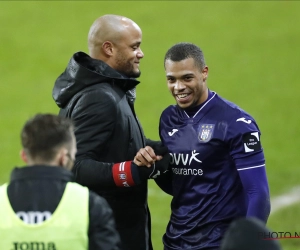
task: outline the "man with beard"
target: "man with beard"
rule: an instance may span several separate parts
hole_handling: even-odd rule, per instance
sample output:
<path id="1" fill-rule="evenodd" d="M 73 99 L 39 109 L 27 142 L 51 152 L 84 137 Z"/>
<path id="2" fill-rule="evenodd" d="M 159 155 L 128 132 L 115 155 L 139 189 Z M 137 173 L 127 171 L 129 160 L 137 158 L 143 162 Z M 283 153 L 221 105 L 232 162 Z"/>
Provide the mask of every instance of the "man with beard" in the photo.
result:
<path id="1" fill-rule="evenodd" d="M 71 169 L 75 160 L 76 146 L 73 124 L 69 119 L 50 114 L 39 114 L 26 122 L 21 133 L 21 139 L 23 148 L 21 152 L 21 158 L 28 166 L 21 168 L 16 168 L 12 171 L 10 183 L 0 187 L 0 213 L 1 217 L 0 230 L 0 249 L 54 249 L 67 250 L 71 249 L 90 250 L 108 249 L 115 250 L 120 250 L 120 238 L 116 230 L 112 210 L 104 199 L 79 184 L 72 182 L 73 176 Z"/>
<path id="2" fill-rule="evenodd" d="M 74 53 L 65 71 L 57 78 L 53 91 L 53 97 L 56 103 L 61 108 L 59 115 L 72 118 L 75 123 L 75 133 L 78 149 L 74 169 L 76 181 L 90 188 L 106 199 L 112 208 L 115 216 L 117 229 L 121 237 L 123 250 L 145 250 L 152 249 L 150 234 L 150 216 L 147 203 L 147 179 L 153 178 L 162 173 L 167 168 L 169 159 L 166 148 L 162 147 L 160 142 L 151 141 L 145 138 L 142 128 L 136 116 L 134 108 L 135 94 L 135 87 L 139 83 L 135 78 L 140 76 L 139 64 L 144 55 L 140 47 L 142 40 L 142 31 L 136 23 L 125 17 L 113 15 L 104 15 L 96 20 L 91 27 L 88 36 L 89 55 L 82 52 Z M 154 164 L 146 166 L 132 162 L 138 150 L 147 146 L 152 146 L 149 153 L 154 154 Z"/>

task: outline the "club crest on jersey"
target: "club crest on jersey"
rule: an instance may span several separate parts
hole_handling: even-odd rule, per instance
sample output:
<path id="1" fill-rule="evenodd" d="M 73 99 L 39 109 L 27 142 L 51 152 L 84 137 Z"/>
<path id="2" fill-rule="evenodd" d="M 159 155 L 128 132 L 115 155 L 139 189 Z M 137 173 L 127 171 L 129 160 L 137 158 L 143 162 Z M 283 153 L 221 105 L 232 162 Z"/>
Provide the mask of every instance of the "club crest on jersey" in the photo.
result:
<path id="1" fill-rule="evenodd" d="M 214 126 L 216 125 L 213 124 L 201 124 L 200 123 L 199 128 L 198 138 L 200 142 L 208 142 L 211 138 L 214 130 Z"/>

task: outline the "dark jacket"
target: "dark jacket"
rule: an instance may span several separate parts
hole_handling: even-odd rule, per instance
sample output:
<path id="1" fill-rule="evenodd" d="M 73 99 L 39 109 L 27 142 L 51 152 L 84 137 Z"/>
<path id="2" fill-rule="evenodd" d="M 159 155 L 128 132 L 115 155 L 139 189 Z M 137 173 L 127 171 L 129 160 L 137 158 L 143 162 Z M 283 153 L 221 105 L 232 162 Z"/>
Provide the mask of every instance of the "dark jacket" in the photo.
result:
<path id="1" fill-rule="evenodd" d="M 29 166 L 31 167 L 16 168 L 12 171 L 11 178 L 7 191 L 9 200 L 13 209 L 16 213 L 21 212 L 27 213 L 32 211 L 43 212 L 48 211 L 52 214 L 56 209 L 63 195 L 67 183 L 73 180 L 73 174 L 69 171 L 59 167 L 45 166 Z M 89 250 L 116 250 L 120 249 L 120 238 L 115 228 L 115 224 L 112 211 L 106 201 L 91 191 L 89 193 L 89 226 L 88 228 Z"/>
<path id="2" fill-rule="evenodd" d="M 146 141 L 141 127 L 134 111 L 135 87 L 139 82 L 134 79 L 125 77 L 100 60 L 96 60 L 91 58 L 83 52 L 78 52 L 73 55 L 65 71 L 57 78 L 53 91 L 53 98 L 61 109 L 59 115 L 72 118 L 75 124 L 75 134 L 77 142 L 77 152 L 74 170 L 76 181 L 88 187 L 106 199 L 112 208 L 115 216 L 117 228 L 120 234 L 124 249 L 136 250 L 144 250 L 151 249 L 151 245 L 148 228 L 150 224 L 147 202 L 147 181 L 132 187 L 117 187 L 113 179 L 112 168 L 115 163 L 132 160 L 139 149 L 145 146 Z"/>

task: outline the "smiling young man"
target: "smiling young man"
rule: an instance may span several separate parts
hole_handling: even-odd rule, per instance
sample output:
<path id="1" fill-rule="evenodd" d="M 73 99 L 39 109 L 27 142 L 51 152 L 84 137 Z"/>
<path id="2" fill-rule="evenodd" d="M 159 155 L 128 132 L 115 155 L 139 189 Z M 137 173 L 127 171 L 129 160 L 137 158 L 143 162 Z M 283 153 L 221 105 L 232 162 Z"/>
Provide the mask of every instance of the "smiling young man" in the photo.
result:
<path id="1" fill-rule="evenodd" d="M 65 71 L 57 78 L 53 91 L 53 97 L 60 109 L 60 116 L 72 118 L 75 124 L 75 134 L 77 141 L 77 150 L 75 165 L 73 170 L 77 182 L 88 187 L 106 199 L 113 210 L 116 222 L 116 226 L 122 241 L 122 250 L 152 250 L 150 230 L 150 216 L 147 203 L 147 179 L 152 178 L 160 168 L 159 162 L 149 168 L 134 164 L 132 161 L 137 151 L 141 148 L 150 145 L 158 152 L 164 149 L 159 142 L 154 142 L 146 139 L 134 110 L 135 92 L 136 85 L 140 82 L 135 79 L 140 76 L 139 62 L 144 56 L 140 46 L 142 41 L 142 31 L 136 23 L 125 17 L 114 15 L 105 15 L 98 18 L 91 26 L 88 36 L 89 55 L 82 52 L 74 53 Z"/>
<path id="2" fill-rule="evenodd" d="M 253 117 L 236 105 L 222 98 L 207 87 L 208 69 L 201 49 L 194 44 L 186 43 L 179 43 L 170 48 L 166 54 L 164 62 L 168 87 L 170 92 L 176 101 L 176 105 L 171 105 L 163 111 L 160 119 L 159 132 L 163 144 L 168 147 L 171 158 L 169 173 L 161 178 L 156 179 L 157 184 L 166 192 L 173 196 L 171 205 L 172 213 L 163 240 L 165 250 L 189 249 L 194 250 L 218 250 L 224 233 L 232 221 L 239 217 L 255 217 L 266 222 L 270 211 L 269 191 L 265 168 L 265 162 L 264 155 L 260 140 L 260 131 Z"/>

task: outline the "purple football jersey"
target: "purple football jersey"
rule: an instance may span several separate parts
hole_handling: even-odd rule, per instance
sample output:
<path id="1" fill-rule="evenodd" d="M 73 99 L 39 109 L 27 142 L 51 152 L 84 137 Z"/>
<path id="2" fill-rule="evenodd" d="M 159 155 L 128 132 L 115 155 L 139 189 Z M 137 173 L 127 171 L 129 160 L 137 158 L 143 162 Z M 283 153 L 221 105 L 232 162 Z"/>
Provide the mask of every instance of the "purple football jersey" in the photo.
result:
<path id="1" fill-rule="evenodd" d="M 251 116 L 236 105 L 220 97 L 214 92 L 209 92 L 209 98 L 191 118 L 187 112 L 176 105 L 170 106 L 163 111 L 160 120 L 159 131 L 162 142 L 169 150 L 172 159 L 170 173 L 171 177 L 169 183 L 165 183 L 173 196 L 171 204 L 172 213 L 163 240 L 166 249 L 202 249 L 218 247 L 225 231 L 230 223 L 236 218 L 246 216 L 248 200 L 243 188 L 239 174 L 239 171 L 255 168 L 264 167 L 265 163 L 264 155 L 260 142 L 260 131 L 255 121 Z"/>

